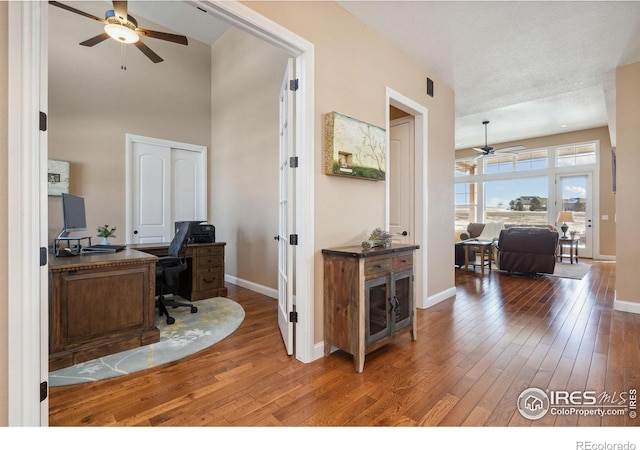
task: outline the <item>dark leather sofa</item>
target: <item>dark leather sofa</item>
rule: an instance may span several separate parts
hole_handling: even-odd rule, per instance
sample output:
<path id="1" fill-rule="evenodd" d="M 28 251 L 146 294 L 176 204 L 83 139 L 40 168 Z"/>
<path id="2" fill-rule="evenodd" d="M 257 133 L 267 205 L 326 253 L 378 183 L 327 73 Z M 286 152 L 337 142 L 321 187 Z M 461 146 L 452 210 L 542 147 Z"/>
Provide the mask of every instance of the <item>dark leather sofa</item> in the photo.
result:
<path id="1" fill-rule="evenodd" d="M 525 273 L 529 274 L 546 273 L 553 274 L 555 266 L 559 235 L 557 231 L 553 231 L 545 228 L 515 228 L 502 229 L 497 245 L 496 262 L 499 269 L 511 273 Z"/>

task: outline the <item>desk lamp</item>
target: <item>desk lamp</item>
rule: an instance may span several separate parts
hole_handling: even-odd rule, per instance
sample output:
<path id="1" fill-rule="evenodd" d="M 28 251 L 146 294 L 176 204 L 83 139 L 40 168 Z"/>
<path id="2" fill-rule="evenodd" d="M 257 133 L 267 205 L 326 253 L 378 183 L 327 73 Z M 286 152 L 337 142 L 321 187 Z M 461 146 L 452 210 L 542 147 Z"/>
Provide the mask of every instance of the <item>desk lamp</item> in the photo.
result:
<path id="1" fill-rule="evenodd" d="M 562 226 L 559 228 L 562 230 L 563 234 L 562 238 L 567 238 L 566 233 L 569 227 L 568 226 L 566 222 L 574 222 L 573 212 L 569 211 L 561 211 L 558 216 L 557 221 L 558 222 L 562 222 Z"/>

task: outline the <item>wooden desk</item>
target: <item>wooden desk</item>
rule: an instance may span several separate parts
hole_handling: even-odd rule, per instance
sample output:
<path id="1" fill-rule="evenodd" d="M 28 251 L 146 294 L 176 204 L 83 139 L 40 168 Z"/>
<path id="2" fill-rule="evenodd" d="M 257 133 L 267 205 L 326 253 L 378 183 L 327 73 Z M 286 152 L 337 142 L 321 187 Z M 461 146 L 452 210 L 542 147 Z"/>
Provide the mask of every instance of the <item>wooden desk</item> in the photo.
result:
<path id="1" fill-rule="evenodd" d="M 55 370 L 99 357 L 156 342 L 161 338 L 155 322 L 155 256 L 126 248 L 118 253 L 82 255 L 71 257 L 49 257 L 49 371 Z"/>
<path id="2" fill-rule="evenodd" d="M 186 256 L 188 260 L 188 269 L 180 274 L 178 291 L 179 295 L 192 301 L 227 295 L 227 290 L 224 279 L 225 270 L 224 257 L 226 242 L 222 242 L 189 244 L 186 248 Z M 127 248 L 138 250 L 158 256 L 166 256 L 169 243 L 155 243 L 153 244 L 130 244 Z"/>

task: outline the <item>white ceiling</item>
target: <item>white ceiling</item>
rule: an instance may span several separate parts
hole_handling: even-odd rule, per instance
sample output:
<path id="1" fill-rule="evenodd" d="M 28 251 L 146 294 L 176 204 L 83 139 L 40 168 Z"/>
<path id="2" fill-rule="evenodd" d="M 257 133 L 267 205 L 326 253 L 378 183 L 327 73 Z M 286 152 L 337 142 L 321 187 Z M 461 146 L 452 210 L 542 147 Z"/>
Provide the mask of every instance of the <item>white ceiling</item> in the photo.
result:
<path id="1" fill-rule="evenodd" d="M 424 67 L 426 75 L 436 77 L 454 89 L 456 98 L 456 148 L 466 148 L 484 144 L 483 120 L 490 120 L 488 131 L 489 144 L 505 142 L 608 125 L 615 131 L 615 67 L 640 60 L 640 1 L 617 2 L 599 1 L 577 2 L 529 1 L 392 1 L 337 1 L 348 11 Z"/>
<path id="2" fill-rule="evenodd" d="M 609 125 L 615 147 L 615 67 L 640 61 L 640 1 L 565 1 L 431 1 L 409 0 L 383 1 L 347 1 L 336 2 L 426 69 L 424 74 L 453 87 L 456 99 L 456 149 L 484 145 L 484 120 L 489 120 L 488 135 L 489 145 L 546 135 Z M 129 1 L 129 14 L 142 16 L 169 29 L 206 43 L 212 43 L 228 26 L 184 2 L 148 1 Z"/>

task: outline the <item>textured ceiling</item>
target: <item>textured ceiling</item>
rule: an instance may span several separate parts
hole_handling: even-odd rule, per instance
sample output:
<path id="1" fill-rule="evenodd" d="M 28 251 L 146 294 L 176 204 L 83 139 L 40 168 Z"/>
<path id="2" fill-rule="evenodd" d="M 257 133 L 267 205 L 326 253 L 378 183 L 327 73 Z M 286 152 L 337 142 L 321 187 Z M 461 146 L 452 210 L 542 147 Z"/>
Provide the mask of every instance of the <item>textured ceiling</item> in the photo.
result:
<path id="1" fill-rule="evenodd" d="M 640 60 L 640 1 L 617 2 L 597 1 L 582 2 L 518 1 L 511 2 L 459 1 L 338 1 L 344 8 L 424 67 L 426 74 L 433 75 L 453 88 L 456 96 L 456 149 L 484 144 L 483 120 L 490 120 L 488 131 L 489 144 L 510 141 L 608 125 L 615 133 L 615 67 Z"/>
<path id="2" fill-rule="evenodd" d="M 488 135 L 489 145 L 493 144 L 609 125 L 615 147 L 615 67 L 640 61 L 640 1 L 568 1 L 564 2 L 546 1 L 441 1 L 398 0 L 394 1 L 337 1 L 349 12 L 425 68 L 425 73 L 454 88 L 456 101 L 456 149 L 484 145 L 484 120 L 489 120 Z M 209 44 L 225 31 L 227 25 L 183 2 L 129 1 L 130 14 L 142 16 L 170 29 Z"/>

